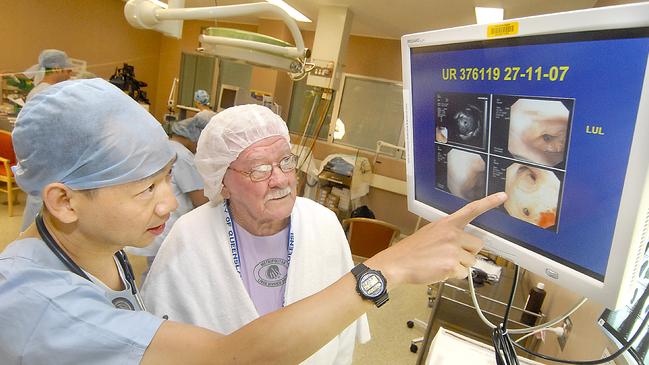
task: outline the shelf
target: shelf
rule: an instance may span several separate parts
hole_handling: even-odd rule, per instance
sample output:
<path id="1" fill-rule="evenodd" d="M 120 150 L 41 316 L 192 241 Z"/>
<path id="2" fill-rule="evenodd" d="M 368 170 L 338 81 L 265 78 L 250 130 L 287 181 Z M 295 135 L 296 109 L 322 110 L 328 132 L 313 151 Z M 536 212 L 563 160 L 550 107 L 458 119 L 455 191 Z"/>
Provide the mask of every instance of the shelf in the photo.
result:
<path id="1" fill-rule="evenodd" d="M 342 185 L 344 185 L 349 188 L 351 186 L 352 178 L 353 177 L 348 177 L 343 175 L 337 174 L 333 172 L 328 171 L 324 171 L 320 173 L 319 178 L 331 182 Z"/>

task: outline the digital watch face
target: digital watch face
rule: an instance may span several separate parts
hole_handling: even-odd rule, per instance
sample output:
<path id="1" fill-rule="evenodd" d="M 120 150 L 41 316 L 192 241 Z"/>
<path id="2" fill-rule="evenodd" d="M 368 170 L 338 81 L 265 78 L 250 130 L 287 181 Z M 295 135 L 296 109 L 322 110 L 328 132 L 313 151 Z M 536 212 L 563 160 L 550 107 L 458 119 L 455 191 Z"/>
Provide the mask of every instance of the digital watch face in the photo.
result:
<path id="1" fill-rule="evenodd" d="M 360 281 L 360 288 L 363 293 L 367 296 L 371 298 L 375 298 L 379 296 L 384 290 L 384 285 L 383 281 L 379 278 L 377 274 L 372 272 L 367 272 L 361 276 Z"/>
<path id="2" fill-rule="evenodd" d="M 605 277 L 636 122 L 649 51 L 649 28 L 638 28 L 503 39 L 410 48 L 410 77 L 412 105 L 412 136 L 415 200 L 447 213 L 453 212 L 469 202 L 504 190 L 509 198 L 502 206 L 483 215 L 474 221 L 475 225 L 599 280 Z"/>

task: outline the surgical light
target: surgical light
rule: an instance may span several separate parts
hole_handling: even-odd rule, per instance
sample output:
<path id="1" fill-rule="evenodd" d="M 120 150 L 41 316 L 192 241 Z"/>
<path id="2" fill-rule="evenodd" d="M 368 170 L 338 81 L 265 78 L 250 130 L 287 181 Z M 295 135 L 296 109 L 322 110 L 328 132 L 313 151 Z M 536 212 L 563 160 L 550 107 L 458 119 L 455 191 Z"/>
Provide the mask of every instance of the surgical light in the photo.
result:
<path id="1" fill-rule="evenodd" d="M 295 81 L 305 77 L 307 73 L 313 69 L 313 64 L 309 63 L 310 51 L 305 48 L 303 39 L 296 23 L 287 12 L 277 5 L 266 2 L 236 5 L 189 8 L 184 8 L 184 0 L 169 0 L 167 6 L 162 5 L 156 0 L 129 0 L 125 6 L 124 13 L 127 20 L 131 25 L 137 28 L 157 30 L 168 36 L 180 39 L 182 35 L 183 20 L 217 19 L 270 12 L 279 16 L 288 28 L 293 38 L 295 46 L 262 34 L 246 32 L 232 29 L 212 28 L 200 35 L 201 51 L 219 57 L 237 60 L 256 65 L 287 71 Z"/>
<path id="2" fill-rule="evenodd" d="M 505 9 L 501 8 L 476 7 L 475 6 L 475 11 L 477 24 L 486 24 L 490 23 L 499 22 L 503 20 L 504 16 L 504 10 Z"/>

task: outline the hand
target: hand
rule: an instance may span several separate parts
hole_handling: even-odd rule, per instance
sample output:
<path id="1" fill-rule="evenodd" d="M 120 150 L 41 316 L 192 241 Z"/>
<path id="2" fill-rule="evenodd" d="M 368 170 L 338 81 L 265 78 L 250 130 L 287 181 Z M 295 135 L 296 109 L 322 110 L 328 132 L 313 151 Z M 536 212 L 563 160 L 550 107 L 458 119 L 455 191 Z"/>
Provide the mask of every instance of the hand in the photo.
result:
<path id="1" fill-rule="evenodd" d="M 500 192 L 470 203 L 448 216 L 425 226 L 405 239 L 378 254 L 367 261 L 368 266 L 382 271 L 386 276 L 389 286 L 405 283 L 418 284 L 428 284 L 452 278 L 465 278 L 468 274 L 468 268 L 475 263 L 475 255 L 484 247 L 481 239 L 464 231 L 464 227 L 481 214 L 502 204 L 507 198 L 506 193 Z"/>

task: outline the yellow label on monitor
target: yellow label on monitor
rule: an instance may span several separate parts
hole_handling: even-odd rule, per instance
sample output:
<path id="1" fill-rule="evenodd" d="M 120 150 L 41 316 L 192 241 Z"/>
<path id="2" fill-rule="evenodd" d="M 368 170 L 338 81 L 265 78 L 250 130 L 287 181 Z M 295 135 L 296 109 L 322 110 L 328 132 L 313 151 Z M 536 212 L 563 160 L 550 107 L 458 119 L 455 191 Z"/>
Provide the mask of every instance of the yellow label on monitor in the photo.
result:
<path id="1" fill-rule="evenodd" d="M 518 34 L 519 22 L 509 22 L 505 23 L 488 25 L 487 30 L 487 37 L 489 38 L 505 36 L 514 35 Z"/>

